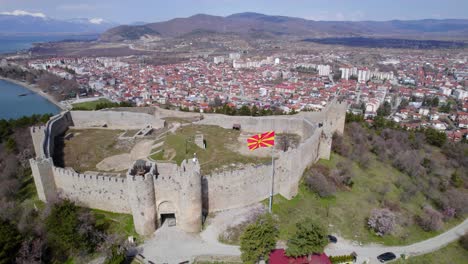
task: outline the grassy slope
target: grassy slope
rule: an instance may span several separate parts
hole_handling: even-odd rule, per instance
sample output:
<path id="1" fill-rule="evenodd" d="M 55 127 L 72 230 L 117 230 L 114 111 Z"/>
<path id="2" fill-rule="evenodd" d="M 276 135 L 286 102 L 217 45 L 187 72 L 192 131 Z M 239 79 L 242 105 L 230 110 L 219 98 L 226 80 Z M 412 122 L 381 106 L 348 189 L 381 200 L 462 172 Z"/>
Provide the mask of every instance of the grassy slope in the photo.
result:
<path id="1" fill-rule="evenodd" d="M 463 264 L 467 263 L 468 257 L 468 251 L 464 249 L 460 246 L 458 242 L 453 242 L 447 246 L 434 252 L 427 254 L 410 258 L 406 260 L 400 260 L 391 263 L 400 264 L 427 264 L 431 263 L 446 264 Z"/>
<path id="2" fill-rule="evenodd" d="M 94 101 L 80 103 L 72 104 L 73 108 L 76 108 L 89 110 L 93 110 L 95 109 L 97 104 L 102 103 L 110 103 L 110 101 L 106 99 L 101 98 L 101 99 Z"/>
<path id="3" fill-rule="evenodd" d="M 229 149 L 225 144 L 229 142 L 236 142 L 240 132 L 235 130 L 224 129 L 218 126 L 194 125 L 190 125 L 179 128 L 175 134 L 171 134 L 167 136 L 163 147 L 164 151 L 164 158 L 172 160 L 180 164 L 184 159 L 193 157 L 193 153 L 196 153 L 200 161 L 203 174 L 207 174 L 217 168 L 236 163 L 261 163 L 270 161 L 266 158 L 249 157 L 240 155 L 240 154 Z M 199 148 L 194 142 L 194 137 L 197 132 L 203 133 L 207 148 L 203 149 Z M 161 159 L 161 154 L 152 158 Z"/>
<path id="4" fill-rule="evenodd" d="M 129 214 L 124 214 L 114 213 L 95 209 L 91 209 L 96 219 L 97 225 L 104 225 L 106 229 L 109 233 L 114 233 L 127 236 L 132 236 L 136 239 L 139 239 L 139 235 L 136 232 L 134 228 L 133 217 Z"/>
<path id="5" fill-rule="evenodd" d="M 275 200 L 273 211 L 278 215 L 280 223 L 280 239 L 287 239 L 295 230 L 295 223 L 306 217 L 310 217 L 330 227 L 330 232 L 335 232 L 349 239 L 354 239 L 364 243 L 375 242 L 391 245 L 409 244 L 432 237 L 457 224 L 459 219 L 445 224 L 444 229 L 439 232 L 425 232 L 418 225 L 413 224 L 396 231 L 394 236 L 386 236 L 382 238 L 377 236 L 367 228 L 366 221 L 372 208 L 379 208 L 380 200 L 386 200 L 394 202 L 399 201 L 400 190 L 394 184 L 399 177 L 409 177 L 390 166 L 373 159 L 368 170 L 363 170 L 354 163 L 353 170 L 356 175 L 353 179 L 355 183 L 351 190 L 337 192 L 335 197 L 323 199 L 307 190 L 305 186 L 301 185 L 299 194 L 290 201 L 278 196 Z M 421 213 L 421 205 L 425 203 L 424 197 L 418 195 L 413 197 L 410 201 L 401 204 L 401 215 L 410 216 Z M 333 169 L 337 162 L 345 158 L 333 153 L 330 160 L 321 160 L 320 163 Z"/>

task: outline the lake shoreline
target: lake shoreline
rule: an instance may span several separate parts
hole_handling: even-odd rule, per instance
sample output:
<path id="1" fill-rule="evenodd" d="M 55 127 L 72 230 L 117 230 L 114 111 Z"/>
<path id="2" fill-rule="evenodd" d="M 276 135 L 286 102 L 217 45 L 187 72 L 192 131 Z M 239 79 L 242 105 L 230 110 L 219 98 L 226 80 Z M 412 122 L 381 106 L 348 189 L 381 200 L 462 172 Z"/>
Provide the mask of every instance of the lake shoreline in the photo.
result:
<path id="1" fill-rule="evenodd" d="M 2 80 L 13 83 L 27 89 L 44 98 L 56 106 L 62 111 L 67 110 L 62 104 L 52 96 L 49 94 L 45 93 L 39 88 L 36 85 L 27 83 L 25 82 L 7 78 L 0 76 L 0 80 Z"/>

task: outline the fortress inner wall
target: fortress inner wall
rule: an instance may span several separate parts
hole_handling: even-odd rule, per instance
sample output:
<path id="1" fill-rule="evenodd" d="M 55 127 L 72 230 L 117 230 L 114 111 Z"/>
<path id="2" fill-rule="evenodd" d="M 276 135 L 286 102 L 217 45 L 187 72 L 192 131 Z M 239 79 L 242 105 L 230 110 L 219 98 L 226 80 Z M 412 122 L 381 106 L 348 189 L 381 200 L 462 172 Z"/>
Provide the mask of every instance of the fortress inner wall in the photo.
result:
<path id="1" fill-rule="evenodd" d="M 70 113 L 75 127 L 80 128 L 106 127 L 112 129 L 140 129 L 150 124 L 153 128 L 158 129 L 164 127 L 165 122 L 153 115 L 143 113 L 125 112 L 109 111 L 71 111 Z"/>
<path id="2" fill-rule="evenodd" d="M 46 158 L 53 157 L 55 146 L 55 137 L 64 134 L 68 127 L 73 125 L 73 121 L 71 117 L 69 112 L 65 112 L 52 117 L 46 125 L 45 131 L 44 150 Z"/>
<path id="3" fill-rule="evenodd" d="M 240 124 L 242 132 L 243 131 L 254 133 L 273 131 L 277 133 L 295 133 L 304 138 L 305 132 L 303 128 L 303 118 L 299 116 L 271 116 L 261 117 L 239 116 L 229 116 L 218 114 L 205 114 L 203 120 L 197 122 L 197 124 L 206 125 L 215 125 L 227 129 L 232 129 L 233 124 Z"/>

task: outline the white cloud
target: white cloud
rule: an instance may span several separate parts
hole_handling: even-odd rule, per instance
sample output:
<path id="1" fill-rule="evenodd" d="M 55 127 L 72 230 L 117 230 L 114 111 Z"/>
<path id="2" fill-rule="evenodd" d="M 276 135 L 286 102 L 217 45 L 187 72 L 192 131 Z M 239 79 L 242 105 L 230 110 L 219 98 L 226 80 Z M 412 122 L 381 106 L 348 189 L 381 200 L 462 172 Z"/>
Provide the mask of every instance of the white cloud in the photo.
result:
<path id="1" fill-rule="evenodd" d="M 47 16 L 45 14 L 41 13 L 34 13 L 22 10 L 15 10 L 11 12 L 1 12 L 0 14 L 5 15 L 22 16 L 30 16 L 43 18 L 47 18 Z"/>
<path id="2" fill-rule="evenodd" d="M 89 19 L 89 22 L 93 24 L 103 24 L 101 23 L 105 22 L 105 20 L 101 18 L 91 18 L 93 19 Z"/>

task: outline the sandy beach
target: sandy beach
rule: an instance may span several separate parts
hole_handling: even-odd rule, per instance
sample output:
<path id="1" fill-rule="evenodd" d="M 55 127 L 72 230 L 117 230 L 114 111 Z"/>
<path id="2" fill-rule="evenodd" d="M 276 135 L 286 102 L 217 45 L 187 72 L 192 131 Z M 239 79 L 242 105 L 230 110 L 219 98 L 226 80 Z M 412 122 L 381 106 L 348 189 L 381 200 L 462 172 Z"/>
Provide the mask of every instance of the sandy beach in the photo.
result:
<path id="1" fill-rule="evenodd" d="M 0 80 L 3 80 L 14 83 L 27 89 L 43 97 L 58 107 L 63 110 L 66 110 L 64 106 L 63 105 L 59 103 L 59 101 L 49 94 L 45 93 L 35 85 L 20 81 L 3 77 L 0 76 Z"/>

